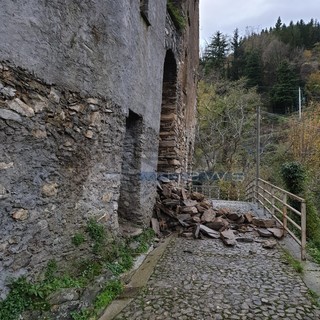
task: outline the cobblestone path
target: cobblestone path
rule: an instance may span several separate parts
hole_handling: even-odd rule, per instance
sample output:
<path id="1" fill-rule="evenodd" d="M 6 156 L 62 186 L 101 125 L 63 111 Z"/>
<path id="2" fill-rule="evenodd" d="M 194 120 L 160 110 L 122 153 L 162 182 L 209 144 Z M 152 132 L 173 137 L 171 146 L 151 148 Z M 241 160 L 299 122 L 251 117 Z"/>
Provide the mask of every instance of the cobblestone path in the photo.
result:
<path id="1" fill-rule="evenodd" d="M 246 243 L 240 243 L 235 247 L 231 248 L 224 246 L 220 240 L 187 240 L 183 238 L 175 238 L 169 245 L 161 259 L 158 263 L 146 287 L 115 319 L 137 319 L 160 320 L 177 319 L 181 320 L 188 319 L 200 320 L 219 319 L 252 319 L 256 320 L 277 319 L 301 319 L 305 320 L 309 319 L 316 320 L 320 319 L 320 310 L 313 304 L 307 288 L 297 273 L 284 260 L 280 249 L 267 250 L 262 248 L 261 243 L 256 242 Z"/>

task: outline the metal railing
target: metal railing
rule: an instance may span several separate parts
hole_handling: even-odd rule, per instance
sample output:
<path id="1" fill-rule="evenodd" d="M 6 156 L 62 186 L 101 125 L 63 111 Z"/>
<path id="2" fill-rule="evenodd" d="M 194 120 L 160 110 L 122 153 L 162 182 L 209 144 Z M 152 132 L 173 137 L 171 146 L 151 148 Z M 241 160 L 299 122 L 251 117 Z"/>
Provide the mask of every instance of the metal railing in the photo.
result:
<path id="1" fill-rule="evenodd" d="M 198 192 L 201 193 L 210 199 L 214 199 L 219 200 L 220 198 L 220 190 L 219 186 L 211 185 L 192 185 L 192 191 Z"/>
<path id="2" fill-rule="evenodd" d="M 284 231 L 289 233 L 292 237 L 301 247 L 301 259 L 306 260 L 306 201 L 302 198 L 276 186 L 262 179 L 258 179 L 249 184 L 246 190 L 246 200 L 249 201 L 255 202 L 260 205 L 273 216 L 274 219 L 283 227 Z M 299 237 L 295 234 L 294 230 L 299 233 Z M 298 205 L 293 206 L 293 202 Z M 299 222 L 295 221 L 299 220 Z"/>

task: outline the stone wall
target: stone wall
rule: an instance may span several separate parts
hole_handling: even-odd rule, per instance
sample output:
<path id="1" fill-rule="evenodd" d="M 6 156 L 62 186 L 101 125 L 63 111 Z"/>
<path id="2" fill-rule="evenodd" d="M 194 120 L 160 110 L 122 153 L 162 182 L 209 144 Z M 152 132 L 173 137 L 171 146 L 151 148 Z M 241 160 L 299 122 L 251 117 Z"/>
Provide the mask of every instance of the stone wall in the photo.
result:
<path id="1" fill-rule="evenodd" d="M 45 266 L 49 259 L 60 261 L 74 259 L 74 247 L 71 243 L 71 239 L 75 232 L 83 231 L 89 218 L 103 221 L 110 229 L 117 230 L 118 226 L 117 210 L 119 194 L 121 165 L 122 161 L 122 146 L 125 130 L 125 117 L 118 106 L 109 101 L 90 97 L 81 97 L 78 93 L 67 92 L 58 87 L 50 86 L 40 82 L 26 72 L 2 63 L 0 67 L 0 170 L 1 174 L 0 191 L 1 225 L 0 254 L 0 283 L 8 276 L 14 274 L 37 274 Z"/>
<path id="2" fill-rule="evenodd" d="M 169 50 L 176 65 L 176 80 L 173 87 L 174 111 L 179 121 L 175 123 L 175 152 L 170 170 L 184 172 L 188 169 L 190 151 L 192 147 L 195 104 L 195 70 L 197 63 L 198 1 L 188 0 L 179 1 L 184 18 L 192 20 L 183 30 L 178 30 L 167 13 L 165 0 L 149 0 L 141 13 L 140 1 L 106 0 L 65 1 L 61 2 L 33 0 L 29 1 L 19 0 L 15 1 L 5 0 L 1 2 L 0 25 L 0 211 L 1 215 L 0 262 L 0 296 L 5 297 L 5 279 L 25 275 L 33 279 L 43 270 L 49 260 L 54 259 L 61 266 L 66 265 L 75 259 L 75 249 L 71 242 L 72 237 L 76 232 L 84 230 L 89 219 L 93 218 L 103 224 L 111 231 L 117 233 L 120 225 L 128 222 L 148 227 L 155 200 L 161 107 L 164 102 L 162 92 L 166 90 L 163 80 L 166 56 Z M 88 248 L 83 248 L 83 255 L 89 254 Z"/>

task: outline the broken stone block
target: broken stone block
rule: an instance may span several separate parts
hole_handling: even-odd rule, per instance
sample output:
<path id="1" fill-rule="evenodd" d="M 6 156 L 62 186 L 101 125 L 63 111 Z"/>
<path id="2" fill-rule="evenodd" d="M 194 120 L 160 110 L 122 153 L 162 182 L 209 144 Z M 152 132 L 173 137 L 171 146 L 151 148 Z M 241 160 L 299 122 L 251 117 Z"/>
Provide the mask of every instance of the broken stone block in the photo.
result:
<path id="1" fill-rule="evenodd" d="M 227 214 L 226 212 L 226 217 L 232 221 L 235 221 L 239 219 L 240 217 L 240 215 L 236 213 L 232 212 L 228 212 Z"/>
<path id="2" fill-rule="evenodd" d="M 199 213 L 203 213 L 208 209 L 204 207 L 198 204 L 197 203 L 196 207 Z"/>
<path id="3" fill-rule="evenodd" d="M 218 216 L 226 216 L 227 214 L 231 212 L 229 208 L 220 208 L 219 210 L 218 208 L 217 215 Z"/>
<path id="4" fill-rule="evenodd" d="M 257 229 L 258 234 L 262 237 L 264 237 L 268 238 L 273 236 L 273 235 L 268 229 L 264 229 L 261 228 Z"/>
<path id="5" fill-rule="evenodd" d="M 245 219 L 243 215 L 242 214 L 239 218 L 239 220 L 238 218 L 235 222 L 238 224 L 243 224 L 245 221 Z"/>
<path id="6" fill-rule="evenodd" d="M 217 218 L 216 218 L 212 221 L 206 224 L 208 227 L 214 230 L 218 231 L 226 229 L 229 225 L 228 221 L 220 217 L 219 217 Z"/>
<path id="7" fill-rule="evenodd" d="M 206 209 L 208 209 L 212 207 L 211 202 L 209 200 L 206 200 L 202 201 L 198 204 L 201 206 L 205 208 Z"/>
<path id="8" fill-rule="evenodd" d="M 191 195 L 191 199 L 194 200 L 198 201 L 199 202 L 203 201 L 205 197 L 203 194 L 196 192 L 192 192 Z"/>
<path id="9" fill-rule="evenodd" d="M 272 234 L 275 238 L 280 239 L 284 236 L 284 230 L 279 228 L 269 228 L 267 229 L 271 234 L 272 232 Z"/>
<path id="10" fill-rule="evenodd" d="M 197 214 L 198 212 L 197 208 L 195 207 L 184 207 L 182 208 L 181 209 L 181 213 L 187 213 L 193 215 Z"/>
<path id="11" fill-rule="evenodd" d="M 228 229 L 221 232 L 220 233 L 221 238 L 225 245 L 226 244 L 228 246 L 233 246 L 237 244 L 237 243 L 234 232 L 230 229 Z"/>
<path id="12" fill-rule="evenodd" d="M 253 213 L 252 212 L 248 212 L 244 214 L 245 222 L 250 223 L 252 223 L 252 221 L 254 217 Z"/>
<path id="13" fill-rule="evenodd" d="M 242 237 L 237 237 L 236 240 L 238 242 L 246 243 L 250 243 L 254 241 L 253 240 L 252 238 Z"/>
<path id="14" fill-rule="evenodd" d="M 219 232 L 216 231 L 211 229 L 206 226 L 200 224 L 199 227 L 201 233 L 203 233 L 203 234 L 215 239 L 219 239 L 220 237 L 220 236 Z"/>
<path id="15" fill-rule="evenodd" d="M 180 200 L 174 199 L 166 199 L 161 202 L 166 206 L 171 207 L 176 206 L 180 204 Z"/>
<path id="16" fill-rule="evenodd" d="M 257 227 L 262 228 L 271 228 L 275 226 L 276 225 L 276 221 L 273 219 L 267 219 L 253 218 L 252 220 L 252 224 Z"/>
<path id="17" fill-rule="evenodd" d="M 262 247 L 267 249 L 271 249 L 275 248 L 277 244 L 276 240 L 269 240 L 265 241 L 262 245 Z"/>
<path id="18" fill-rule="evenodd" d="M 202 222 L 201 221 L 200 217 L 197 215 L 196 215 L 192 217 L 193 222 L 198 223 Z"/>
<path id="19" fill-rule="evenodd" d="M 192 207 L 197 205 L 197 201 L 193 200 L 185 200 L 184 199 L 183 204 L 188 207 Z"/>
<path id="20" fill-rule="evenodd" d="M 212 209 L 207 209 L 203 214 L 201 218 L 201 221 L 205 223 L 207 223 L 213 221 L 215 219 L 216 215 L 215 211 Z"/>

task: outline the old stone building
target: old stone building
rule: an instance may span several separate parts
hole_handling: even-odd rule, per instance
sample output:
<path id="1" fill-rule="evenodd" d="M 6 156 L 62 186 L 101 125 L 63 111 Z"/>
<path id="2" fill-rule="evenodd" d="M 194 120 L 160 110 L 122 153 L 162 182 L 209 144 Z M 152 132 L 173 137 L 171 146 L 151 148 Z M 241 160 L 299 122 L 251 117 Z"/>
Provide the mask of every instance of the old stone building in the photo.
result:
<path id="1" fill-rule="evenodd" d="M 82 229 L 90 217 L 116 232 L 121 224 L 131 222 L 141 226 L 149 225 L 155 198 L 157 172 L 178 173 L 188 172 L 191 164 L 195 115 L 198 50 L 198 0 L 170 0 L 176 10 L 167 10 L 167 0 L 86 0 L 46 1 L 2 0 L 1 4 L 0 21 L 0 228 L 0 283 L 2 298 L 7 277 L 24 275 L 33 276 L 39 273 L 50 259 L 69 261 L 73 259 L 75 252 L 70 240 L 74 233 Z"/>

